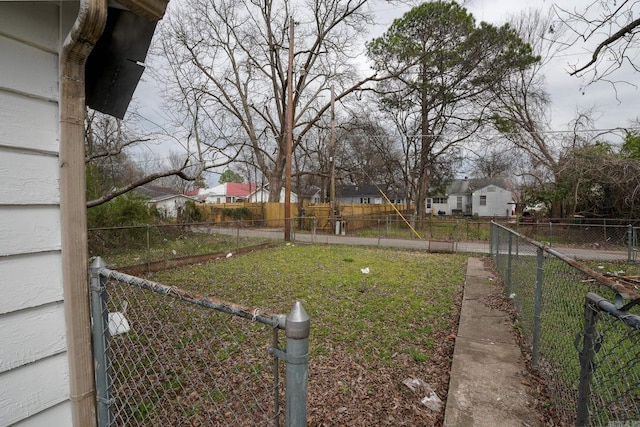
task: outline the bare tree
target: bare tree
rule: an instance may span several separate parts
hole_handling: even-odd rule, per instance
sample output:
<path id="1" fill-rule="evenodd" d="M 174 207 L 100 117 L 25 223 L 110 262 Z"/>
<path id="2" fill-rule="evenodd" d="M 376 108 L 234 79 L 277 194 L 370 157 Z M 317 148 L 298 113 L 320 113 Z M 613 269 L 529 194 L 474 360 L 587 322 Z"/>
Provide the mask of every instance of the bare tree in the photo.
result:
<path id="1" fill-rule="evenodd" d="M 215 163 L 204 164 L 195 156 L 185 151 L 184 155 L 175 153 L 170 156 L 170 162 L 157 162 L 151 167 L 138 167 L 130 152 L 131 148 L 154 142 L 158 135 L 138 136 L 144 133 L 135 127 L 135 121 L 126 122 L 91 110 L 86 114 L 85 150 L 86 148 L 85 162 L 89 171 L 88 178 L 88 196 L 87 207 L 93 207 L 105 203 L 138 187 L 163 178 L 173 177 L 181 183 L 176 185 L 176 189 L 184 187 L 184 182 L 192 182 L 200 178 L 204 170 L 216 167 L 229 161 L 228 159 Z"/>
<path id="2" fill-rule="evenodd" d="M 503 138 L 529 157 L 530 168 L 523 180 L 529 187 L 546 189 L 546 202 L 552 202 L 552 216 L 560 217 L 564 194 L 558 185 L 560 168 L 559 158 L 563 148 L 563 143 L 572 144 L 572 140 L 562 140 L 557 133 L 551 132 L 550 119 L 550 98 L 545 88 L 544 69 L 560 46 L 557 40 L 561 35 L 557 29 L 553 29 L 553 14 L 542 15 L 540 11 L 531 9 L 513 18 L 511 24 L 525 41 L 529 43 L 541 60 L 533 66 L 515 73 L 494 87 L 495 95 L 491 120 L 493 126 L 502 134 Z M 574 124 L 574 131 L 581 127 L 585 122 L 577 119 Z"/>
<path id="3" fill-rule="evenodd" d="M 343 99 L 375 76 L 359 79 L 352 62 L 361 47 L 359 36 L 366 31 L 366 25 L 372 22 L 364 0 L 313 0 L 303 3 L 290 2 L 285 0 L 187 0 L 181 8 L 173 8 L 162 22 L 160 41 L 163 54 L 167 57 L 176 89 L 171 94 L 174 103 L 192 112 L 194 128 L 207 135 L 207 142 L 224 140 L 228 143 L 250 147 L 256 164 L 270 183 L 270 200 L 277 200 L 283 185 L 286 158 L 288 57 L 293 54 L 293 144 L 294 153 L 330 106 L 329 90 L 332 85 L 336 88 L 336 100 Z M 295 19 L 295 41 L 290 38 L 290 22 Z"/>
<path id="4" fill-rule="evenodd" d="M 202 182 L 202 177 L 203 169 L 196 166 L 189 166 L 189 155 L 185 152 L 170 151 L 167 158 L 161 159 L 156 159 L 150 163 L 154 166 L 145 168 L 147 171 L 158 172 L 169 170 L 180 170 L 187 164 L 185 173 L 191 179 L 185 179 L 178 175 L 173 174 L 162 177 L 155 180 L 154 184 L 170 188 L 182 194 L 187 192 L 193 190 L 197 182 Z"/>
<path id="5" fill-rule="evenodd" d="M 612 74 L 626 64 L 630 66 L 634 71 L 638 71 L 640 66 L 637 62 L 637 48 L 640 46 L 637 35 L 640 31 L 640 20 L 638 13 L 640 2 L 636 0 L 609 1 L 605 0 L 591 0 L 585 7 L 570 9 L 564 8 L 558 4 L 554 5 L 558 17 L 563 25 L 567 30 L 567 47 L 580 47 L 591 54 L 589 60 L 581 60 L 569 65 L 571 75 L 579 75 L 585 77 L 588 84 L 598 81 L 607 81 L 615 85 L 621 81 L 612 80 Z M 628 81 L 623 83 L 635 85 Z"/>

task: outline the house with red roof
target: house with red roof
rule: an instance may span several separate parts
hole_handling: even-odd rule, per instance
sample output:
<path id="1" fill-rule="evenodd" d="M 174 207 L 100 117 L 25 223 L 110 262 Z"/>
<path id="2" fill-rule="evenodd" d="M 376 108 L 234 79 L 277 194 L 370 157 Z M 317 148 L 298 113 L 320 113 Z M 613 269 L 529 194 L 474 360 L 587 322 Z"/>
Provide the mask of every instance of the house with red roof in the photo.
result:
<path id="1" fill-rule="evenodd" d="M 222 203 L 233 203 L 248 200 L 249 196 L 256 188 L 256 183 L 237 183 L 229 182 L 207 189 L 200 189 L 196 197 L 200 200 L 209 203 L 219 204 Z"/>

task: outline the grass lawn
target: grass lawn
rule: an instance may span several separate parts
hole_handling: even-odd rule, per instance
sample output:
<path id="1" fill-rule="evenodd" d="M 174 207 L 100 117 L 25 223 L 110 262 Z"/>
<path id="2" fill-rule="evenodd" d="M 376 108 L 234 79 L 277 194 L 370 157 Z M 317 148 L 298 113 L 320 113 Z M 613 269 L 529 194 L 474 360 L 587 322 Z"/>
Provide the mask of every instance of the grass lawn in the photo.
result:
<path id="1" fill-rule="evenodd" d="M 431 411 L 419 402 L 425 396 L 415 394 L 402 384 L 404 379 L 417 378 L 431 384 L 441 398 L 445 400 L 467 258 L 461 255 L 449 255 L 376 248 L 316 245 L 283 245 L 223 260 L 154 274 L 151 279 L 166 285 L 191 290 L 242 305 L 258 307 L 270 312 L 287 313 L 295 301 L 300 300 L 311 318 L 308 420 L 310 425 L 441 425 L 443 414 Z M 190 324 L 201 323 L 196 316 L 211 316 L 205 310 L 189 313 L 189 320 L 177 314 L 179 302 L 173 302 L 173 318 L 159 319 L 163 324 L 184 321 Z M 362 274 L 361 269 L 369 267 L 369 274 Z M 200 348 L 191 341 L 187 346 Z"/>

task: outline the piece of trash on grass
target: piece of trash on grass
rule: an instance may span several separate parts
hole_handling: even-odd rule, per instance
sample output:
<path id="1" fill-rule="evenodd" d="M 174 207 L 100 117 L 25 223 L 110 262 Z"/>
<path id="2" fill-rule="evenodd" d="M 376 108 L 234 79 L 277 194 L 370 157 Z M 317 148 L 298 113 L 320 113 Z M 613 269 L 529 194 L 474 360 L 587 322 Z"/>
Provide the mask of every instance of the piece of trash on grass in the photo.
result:
<path id="1" fill-rule="evenodd" d="M 362 269 L 361 270 L 362 273 L 365 274 L 369 274 L 370 270 L 367 266 L 366 268 Z"/>
<path id="2" fill-rule="evenodd" d="M 108 326 L 110 335 L 113 336 L 120 334 L 126 333 L 130 330 L 130 326 L 126 318 L 123 313 L 119 312 L 109 312 L 108 315 Z"/>
<path id="3" fill-rule="evenodd" d="M 175 255 L 177 254 L 176 250 L 172 250 L 172 254 Z"/>
<path id="4" fill-rule="evenodd" d="M 233 254 L 230 252 L 226 255 L 226 258 L 228 258 L 232 257 Z"/>
<path id="5" fill-rule="evenodd" d="M 508 298 L 510 299 L 514 299 L 516 296 L 516 294 L 515 293 L 511 293 Z"/>
<path id="6" fill-rule="evenodd" d="M 430 409 L 434 411 L 438 412 L 442 410 L 443 402 L 437 395 L 435 391 L 430 384 L 424 382 L 423 380 L 415 378 L 410 378 L 403 381 L 403 384 L 415 393 L 424 396 L 421 400 L 421 403 L 426 406 Z"/>

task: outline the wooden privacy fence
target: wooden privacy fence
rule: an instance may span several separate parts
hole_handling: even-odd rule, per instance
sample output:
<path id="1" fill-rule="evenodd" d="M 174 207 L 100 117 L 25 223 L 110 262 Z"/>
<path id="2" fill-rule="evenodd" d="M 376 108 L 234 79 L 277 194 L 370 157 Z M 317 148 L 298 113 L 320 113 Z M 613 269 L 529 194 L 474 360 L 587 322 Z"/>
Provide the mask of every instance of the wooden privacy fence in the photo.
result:
<path id="1" fill-rule="evenodd" d="M 208 222 L 227 222 L 237 220 L 249 221 L 253 223 L 269 227 L 284 227 L 285 210 L 284 203 L 274 203 L 270 202 L 256 203 L 238 202 L 240 203 L 202 204 L 197 207 L 203 213 L 203 219 Z M 391 214 L 396 212 L 393 206 L 386 204 L 337 204 L 337 214 L 340 219 L 348 221 L 349 228 L 353 230 L 360 229 L 371 225 L 371 220 L 383 215 Z M 331 229 L 330 220 L 331 215 L 329 203 L 317 204 L 306 204 L 300 209 L 298 204 L 291 203 L 291 218 L 303 217 L 308 218 L 315 217 L 317 220 L 316 225 L 318 229 Z M 398 204 L 395 208 L 404 214 L 407 210 L 407 204 Z M 306 228 L 311 221 L 305 221 L 303 227 Z"/>

